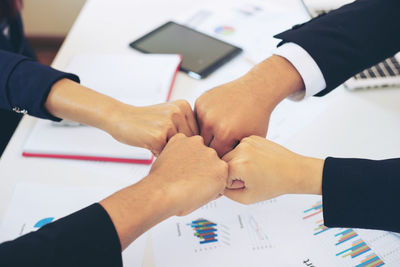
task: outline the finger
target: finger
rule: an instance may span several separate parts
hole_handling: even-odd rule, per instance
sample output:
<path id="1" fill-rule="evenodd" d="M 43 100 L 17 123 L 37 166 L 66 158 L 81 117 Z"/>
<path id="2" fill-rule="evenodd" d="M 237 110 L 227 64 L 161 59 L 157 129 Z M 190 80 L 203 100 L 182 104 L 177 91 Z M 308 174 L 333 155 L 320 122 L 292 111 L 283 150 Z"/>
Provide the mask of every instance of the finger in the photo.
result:
<path id="1" fill-rule="evenodd" d="M 174 124 L 168 129 L 167 134 L 166 143 L 168 143 L 168 141 L 178 133 L 178 131 L 175 125 Z"/>
<path id="2" fill-rule="evenodd" d="M 244 189 L 228 190 L 230 189 L 225 190 L 225 191 L 224 195 L 229 198 L 235 201 L 242 203 L 247 203 L 248 191 L 246 188 L 242 188 Z"/>
<path id="3" fill-rule="evenodd" d="M 235 149 L 225 154 L 222 158 L 222 160 L 223 160 L 228 163 L 233 160 L 233 159 L 237 157 L 238 152 L 239 151 Z"/>
<path id="4" fill-rule="evenodd" d="M 175 126 L 175 127 L 179 133 L 182 133 L 188 137 L 190 137 L 193 135 L 192 131 L 189 126 L 185 116 L 182 114 L 177 115 L 172 117 L 172 120 Z"/>
<path id="5" fill-rule="evenodd" d="M 159 142 L 158 144 L 152 144 L 150 148 L 149 149 L 155 157 L 158 157 L 166 144 L 163 142 L 164 143 Z"/>
<path id="6" fill-rule="evenodd" d="M 215 135 L 212 141 L 209 146 L 217 151 L 218 155 L 221 157 L 222 157 L 227 153 L 233 150 L 234 146 L 235 146 L 236 142 L 235 140 L 226 140 L 219 138 L 216 136 Z"/>
<path id="7" fill-rule="evenodd" d="M 186 119 L 190 129 L 192 133 L 192 135 L 198 135 L 199 133 L 199 131 L 197 121 L 194 113 L 190 105 L 187 101 L 181 100 L 182 101 L 177 101 L 177 104 L 185 116 Z"/>
<path id="8" fill-rule="evenodd" d="M 196 104 L 194 112 L 197 122 L 199 129 L 199 134 L 203 137 L 205 146 L 209 146 L 213 138 L 213 132 L 212 127 L 207 126 L 203 121 L 202 117 L 199 113 L 197 109 L 197 105 Z"/>
<path id="9" fill-rule="evenodd" d="M 204 143 L 206 146 L 210 146 L 210 144 L 213 138 L 213 135 L 211 130 L 207 130 L 207 129 L 201 127 L 200 130 L 200 134 L 203 138 L 204 139 Z"/>
<path id="10" fill-rule="evenodd" d="M 186 138 L 186 136 L 185 135 L 181 133 L 178 133 L 176 134 L 169 139 L 168 143 L 173 143 L 177 141 L 178 140 Z"/>
<path id="11" fill-rule="evenodd" d="M 184 134 L 178 133 L 174 135 L 168 140 L 163 142 L 162 141 L 158 142 L 154 142 L 151 146 L 150 149 L 154 156 L 158 157 L 161 153 L 167 146 L 172 144 L 181 139 L 186 138 L 186 137 Z"/>

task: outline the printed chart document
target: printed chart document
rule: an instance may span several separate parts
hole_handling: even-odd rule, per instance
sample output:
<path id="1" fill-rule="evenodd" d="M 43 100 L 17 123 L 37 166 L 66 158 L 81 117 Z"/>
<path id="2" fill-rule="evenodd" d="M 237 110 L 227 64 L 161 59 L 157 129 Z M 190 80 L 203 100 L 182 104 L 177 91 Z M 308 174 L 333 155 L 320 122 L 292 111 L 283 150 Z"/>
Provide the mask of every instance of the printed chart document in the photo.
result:
<path id="1" fill-rule="evenodd" d="M 162 103 L 168 100 L 181 59 L 180 55 L 145 55 L 132 53 L 128 54 L 111 55 L 89 54 L 76 55 L 71 61 L 66 71 L 77 74 L 80 78 L 83 85 L 128 104 L 140 106 Z M 98 129 L 86 126 L 73 125 L 67 126 L 44 120 L 38 120 L 29 137 L 23 149 L 23 155 L 33 157 L 46 157 L 72 159 L 151 164 L 153 158 L 151 152 L 142 148 L 137 148 L 120 143 L 112 138 L 109 134 Z"/>
<path id="2" fill-rule="evenodd" d="M 11 203 L 5 216 L 0 229 L 0 243 L 6 241 L 11 240 L 28 233 L 37 230 L 44 225 L 88 206 L 101 200 L 117 190 L 117 188 L 97 189 L 81 187 L 59 186 L 28 183 L 21 183 L 16 186 L 15 192 Z M 138 266 L 142 266 L 144 252 L 146 244 L 146 235 L 142 235 L 123 252 L 123 260 L 124 266 L 134 267 Z"/>
<path id="3" fill-rule="evenodd" d="M 277 230 L 273 217 L 279 216 L 279 211 L 275 207 L 279 200 L 273 200 L 262 202 L 249 206 L 243 206 L 225 198 L 221 198 L 208 204 L 189 215 L 182 217 L 174 217 L 153 228 L 152 235 L 156 266 L 173 266 L 177 267 L 190 266 L 206 266 L 210 267 L 225 266 L 279 266 L 275 264 L 281 258 L 278 254 L 279 237 L 273 232 Z M 285 264 L 290 263 L 283 258 Z"/>
<path id="4" fill-rule="evenodd" d="M 323 225 L 321 196 L 287 195 L 281 197 L 247 206 L 237 204 L 225 198 L 219 199 L 208 204 L 189 215 L 182 217 L 173 217 L 157 226 L 153 229 L 152 234 L 156 267 L 171 266 L 177 267 L 198 266 L 218 267 L 223 266 L 240 267 L 244 266 L 253 267 L 264 266 L 293 267 L 316 266 L 333 267 L 399 266 L 400 258 L 400 237 L 390 232 L 371 230 L 340 228 L 328 228 Z"/>

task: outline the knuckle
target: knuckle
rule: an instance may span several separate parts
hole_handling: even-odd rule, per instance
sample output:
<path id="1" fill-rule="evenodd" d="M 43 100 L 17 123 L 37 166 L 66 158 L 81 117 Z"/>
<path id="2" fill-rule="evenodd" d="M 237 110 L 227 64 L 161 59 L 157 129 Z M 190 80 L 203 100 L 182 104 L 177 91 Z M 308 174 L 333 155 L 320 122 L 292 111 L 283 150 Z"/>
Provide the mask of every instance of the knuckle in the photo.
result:
<path id="1" fill-rule="evenodd" d="M 199 135 L 195 135 L 195 136 L 190 137 L 194 142 L 203 144 L 204 143 L 204 139 L 203 137 Z"/>
<path id="2" fill-rule="evenodd" d="M 162 131 L 156 131 L 151 134 L 152 143 L 154 144 L 154 143 L 156 144 L 160 142 L 160 140 L 163 140 L 165 136 L 165 133 Z"/>
<path id="3" fill-rule="evenodd" d="M 187 109 L 191 109 L 191 106 L 188 101 L 187 101 L 183 99 L 179 100 L 176 101 L 178 105 L 182 107 L 183 108 Z"/>
<path id="4" fill-rule="evenodd" d="M 215 149 L 207 147 L 206 146 L 206 151 L 210 157 L 218 157 L 218 155 Z"/>
<path id="5" fill-rule="evenodd" d="M 171 139 L 181 139 L 185 137 L 186 136 L 182 133 L 178 133 L 174 135 Z"/>
<path id="6" fill-rule="evenodd" d="M 180 108 L 175 104 L 171 104 L 169 107 L 169 113 L 171 116 L 176 114 L 180 114 L 181 112 Z"/>
<path id="7" fill-rule="evenodd" d="M 241 141 L 240 143 L 243 144 L 249 144 L 252 140 L 252 136 L 247 136 L 249 137 L 244 137 Z"/>
<path id="8" fill-rule="evenodd" d="M 233 133 L 232 129 L 223 123 L 220 123 L 217 128 L 216 131 L 216 136 L 218 140 L 224 140 L 231 139 L 233 137 Z"/>
<path id="9" fill-rule="evenodd" d="M 168 132 L 174 129 L 175 128 L 175 124 L 171 121 L 169 121 L 165 123 L 165 132 Z"/>

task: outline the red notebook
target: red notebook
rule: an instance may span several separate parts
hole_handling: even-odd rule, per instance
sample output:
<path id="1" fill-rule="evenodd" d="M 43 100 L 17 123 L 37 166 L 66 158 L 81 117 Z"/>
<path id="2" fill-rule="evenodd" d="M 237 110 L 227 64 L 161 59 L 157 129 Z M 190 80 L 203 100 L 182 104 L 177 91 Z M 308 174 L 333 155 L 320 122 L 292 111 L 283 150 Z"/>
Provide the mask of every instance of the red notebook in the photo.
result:
<path id="1" fill-rule="evenodd" d="M 182 59 L 179 55 L 145 55 L 141 54 L 115 55 L 86 54 L 75 56 L 65 71 L 77 74 L 81 80 L 81 84 L 97 91 L 115 98 L 125 103 L 137 106 L 151 105 L 161 103 L 169 100 L 177 73 Z M 38 120 L 27 140 L 23 149 L 23 157 L 37 157 L 117 162 L 130 163 L 151 164 L 153 160 L 152 153 L 146 149 L 125 145 L 115 140 L 107 133 L 95 128 L 81 125 L 77 126 L 73 124 L 68 125 L 42 120 Z"/>

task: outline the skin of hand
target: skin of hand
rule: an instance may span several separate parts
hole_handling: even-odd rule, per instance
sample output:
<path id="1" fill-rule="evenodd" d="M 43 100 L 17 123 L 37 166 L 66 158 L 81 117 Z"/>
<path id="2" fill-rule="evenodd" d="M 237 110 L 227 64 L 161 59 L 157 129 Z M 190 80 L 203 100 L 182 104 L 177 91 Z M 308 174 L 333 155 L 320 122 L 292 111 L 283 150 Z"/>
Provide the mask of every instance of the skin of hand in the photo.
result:
<path id="1" fill-rule="evenodd" d="M 112 98 L 85 87 L 68 79 L 62 79 L 54 84 L 50 92 L 46 101 L 45 106 L 50 113 L 57 117 L 78 122 L 101 129 L 107 132 L 117 140 L 126 144 L 146 148 L 152 151 L 157 157 L 170 138 L 178 133 L 182 133 L 188 136 L 198 135 L 198 128 L 196 119 L 189 103 L 183 100 L 143 107 L 136 107 L 122 103 Z"/>
<path id="2" fill-rule="evenodd" d="M 225 191 L 228 173 L 228 164 L 219 158 L 214 150 L 205 146 L 201 136 L 186 137 L 182 134 L 177 134 L 171 139 L 155 162 L 148 176 L 139 182 L 120 191 L 100 202 L 110 216 L 116 228 L 123 249 L 143 233 L 159 222 L 175 215 L 185 215 L 198 208 L 221 195 Z"/>
<path id="3" fill-rule="evenodd" d="M 220 157 L 233 149 L 242 138 L 252 135 L 256 135 L 265 137 L 267 132 L 270 114 L 278 103 L 286 97 L 299 90 L 304 89 L 304 84 L 300 75 L 292 64 L 282 57 L 274 55 L 256 66 L 245 75 L 231 82 L 217 87 L 206 92 L 198 98 L 195 104 L 195 112 L 199 127 L 201 136 L 204 138 L 205 144 L 215 149 Z"/>
<path id="4" fill-rule="evenodd" d="M 294 153 L 277 144 L 258 136 L 251 136 L 243 139 L 237 147 L 222 158 L 229 164 L 229 180 L 227 189 L 225 195 L 235 201 L 245 204 L 249 204 L 273 198 L 283 194 L 322 194 L 322 179 L 324 160 L 307 157 Z M 229 189 L 231 183 L 236 180 L 242 180 L 245 186 L 240 189 Z"/>

